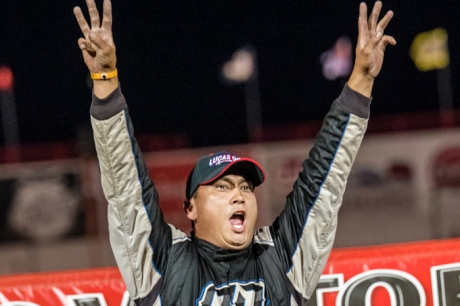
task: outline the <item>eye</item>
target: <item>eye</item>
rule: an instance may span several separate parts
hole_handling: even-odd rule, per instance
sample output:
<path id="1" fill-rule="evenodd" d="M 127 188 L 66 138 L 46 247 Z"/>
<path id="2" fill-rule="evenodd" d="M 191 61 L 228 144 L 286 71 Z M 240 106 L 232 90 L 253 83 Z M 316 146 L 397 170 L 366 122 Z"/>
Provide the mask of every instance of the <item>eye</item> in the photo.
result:
<path id="1" fill-rule="evenodd" d="M 252 187 L 248 185 L 243 185 L 241 189 L 244 191 L 251 191 L 252 193 L 253 189 Z"/>
<path id="2" fill-rule="evenodd" d="M 227 186 L 226 186 L 222 184 L 218 184 L 217 183 L 216 188 L 221 189 L 227 189 Z"/>

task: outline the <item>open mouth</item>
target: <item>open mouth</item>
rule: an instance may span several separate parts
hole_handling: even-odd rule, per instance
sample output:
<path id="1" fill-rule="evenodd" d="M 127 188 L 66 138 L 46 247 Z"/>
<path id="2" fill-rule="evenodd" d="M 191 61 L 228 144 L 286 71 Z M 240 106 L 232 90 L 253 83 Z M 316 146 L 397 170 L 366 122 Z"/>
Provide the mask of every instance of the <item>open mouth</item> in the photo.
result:
<path id="1" fill-rule="evenodd" d="M 244 229 L 242 228 L 244 227 L 245 213 L 243 212 L 236 212 L 231 216 L 230 220 L 230 224 L 232 225 L 232 227 L 238 230 Z"/>

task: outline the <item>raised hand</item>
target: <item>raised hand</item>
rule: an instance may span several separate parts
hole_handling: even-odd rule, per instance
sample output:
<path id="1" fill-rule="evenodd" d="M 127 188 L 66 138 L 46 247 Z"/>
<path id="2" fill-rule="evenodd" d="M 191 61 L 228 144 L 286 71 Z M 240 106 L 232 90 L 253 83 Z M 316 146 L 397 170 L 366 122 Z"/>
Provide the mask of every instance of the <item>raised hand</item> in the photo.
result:
<path id="1" fill-rule="evenodd" d="M 112 6 L 110 0 L 104 0 L 103 5 L 103 17 L 101 22 L 98 10 L 95 4 L 94 0 L 86 0 L 91 22 L 91 28 L 88 24 L 80 8 L 76 6 L 73 11 L 85 38 L 78 39 L 78 44 L 82 52 L 84 60 L 90 72 L 95 74 L 112 72 L 116 70 L 116 64 L 117 60 L 115 51 L 116 51 L 115 45 L 113 41 L 112 28 Z M 118 77 L 116 76 L 106 80 L 94 80 L 94 85 L 93 90 L 95 95 L 101 99 L 106 97 L 118 87 Z"/>
<path id="2" fill-rule="evenodd" d="M 358 29 L 359 31 L 354 69 L 349 81 L 349 86 L 367 96 L 370 96 L 374 78 L 379 74 L 382 67 L 385 49 L 388 44 L 395 45 L 397 41 L 391 36 L 385 35 L 384 31 L 393 16 L 393 11 L 388 11 L 382 19 L 378 21 L 382 6 L 382 2 L 377 1 L 368 19 L 367 14 L 367 7 L 365 3 L 361 3 L 359 10 Z"/>
<path id="3" fill-rule="evenodd" d="M 112 28 L 112 8 L 110 0 L 104 0 L 103 5 L 103 17 L 101 22 L 98 10 L 95 4 L 94 0 L 86 0 L 91 22 L 91 28 L 88 24 L 84 16 L 80 7 L 75 7 L 73 11 L 78 22 L 84 37 L 78 40 L 78 44 L 83 54 L 84 60 L 90 72 L 95 73 L 110 72 L 116 69 L 116 62 L 115 45 L 113 41 Z"/>

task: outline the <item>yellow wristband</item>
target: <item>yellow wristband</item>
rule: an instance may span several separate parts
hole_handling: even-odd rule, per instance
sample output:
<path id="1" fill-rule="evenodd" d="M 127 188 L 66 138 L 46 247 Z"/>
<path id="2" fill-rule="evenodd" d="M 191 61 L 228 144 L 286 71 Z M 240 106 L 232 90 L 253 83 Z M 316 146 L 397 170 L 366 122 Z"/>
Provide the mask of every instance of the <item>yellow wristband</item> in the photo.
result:
<path id="1" fill-rule="evenodd" d="M 91 73 L 91 78 L 94 80 L 107 80 L 116 77 L 118 74 L 118 72 L 116 68 L 114 71 L 101 73 Z"/>

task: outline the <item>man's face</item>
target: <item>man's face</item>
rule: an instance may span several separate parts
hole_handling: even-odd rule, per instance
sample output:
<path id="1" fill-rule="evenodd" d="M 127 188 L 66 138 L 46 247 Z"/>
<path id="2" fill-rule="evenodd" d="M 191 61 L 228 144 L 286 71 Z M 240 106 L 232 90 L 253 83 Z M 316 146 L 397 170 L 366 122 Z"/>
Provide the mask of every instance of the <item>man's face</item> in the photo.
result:
<path id="1" fill-rule="evenodd" d="M 209 184 L 200 186 L 197 190 L 197 197 L 189 199 L 191 204 L 187 212 L 187 217 L 191 220 L 195 220 L 195 233 L 198 238 L 205 240 L 219 247 L 227 249 L 242 249 L 248 246 L 252 242 L 257 215 L 257 203 L 253 186 L 238 169 L 234 169 L 230 168 L 225 174 L 216 180 Z"/>

